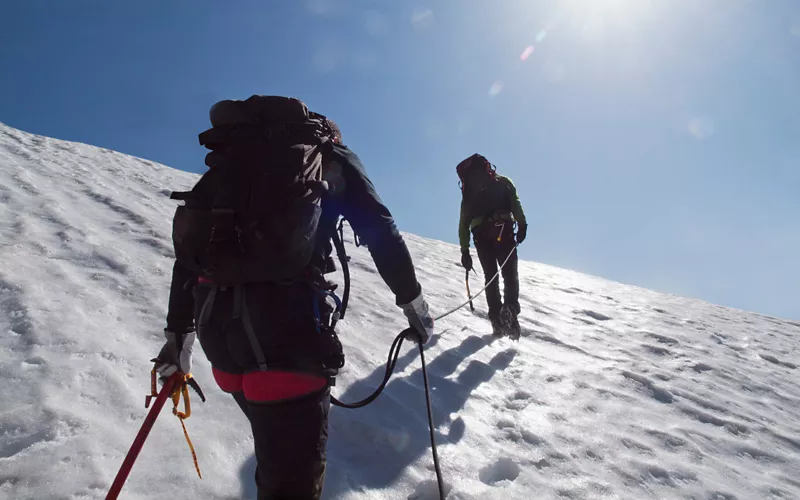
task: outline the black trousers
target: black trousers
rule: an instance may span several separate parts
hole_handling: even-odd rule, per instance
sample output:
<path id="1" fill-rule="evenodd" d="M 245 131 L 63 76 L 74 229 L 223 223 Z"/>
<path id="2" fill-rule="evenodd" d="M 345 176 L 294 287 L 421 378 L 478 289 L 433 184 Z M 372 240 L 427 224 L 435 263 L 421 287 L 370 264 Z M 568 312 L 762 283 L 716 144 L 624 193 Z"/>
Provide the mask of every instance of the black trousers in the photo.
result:
<path id="1" fill-rule="evenodd" d="M 504 294 L 505 304 L 517 315 L 520 311 L 519 296 L 518 255 L 514 249 L 516 245 L 514 230 L 514 223 L 510 221 L 487 221 L 473 230 L 475 245 L 482 268 L 487 282 L 493 278 L 504 261 L 508 257 L 507 261 L 501 272 L 504 288 Z M 489 318 L 493 321 L 497 320 L 504 303 L 500 291 L 500 281 L 499 277 L 490 284 L 485 293 L 489 311 Z"/>
<path id="2" fill-rule="evenodd" d="M 330 405 L 330 392 L 328 388 L 293 401 L 270 404 L 247 402 L 243 393 L 233 393 L 234 398 L 250 421 L 254 440 L 257 467 L 255 477 L 259 500 L 319 500 L 323 489 L 326 466 L 326 447 L 328 435 L 328 417 Z"/>
<path id="3" fill-rule="evenodd" d="M 232 392 L 234 399 L 250 421 L 257 461 L 256 481 L 259 500 L 318 500 L 321 495 L 325 476 L 330 400 L 329 387 L 313 393 L 280 402 L 266 402 L 248 401 L 243 392 Z M 313 301 L 316 297 L 306 285 L 286 286 L 259 284 L 248 285 L 243 301 L 248 309 L 256 335 L 270 368 L 313 371 L 318 333 L 315 326 Z M 211 311 L 203 313 L 211 288 L 199 285 L 195 290 L 195 317 L 199 324 L 198 337 L 205 354 L 215 369 L 232 375 L 241 375 L 258 370 L 258 363 L 240 318 L 235 313 L 234 293 L 230 290 L 217 290 Z"/>

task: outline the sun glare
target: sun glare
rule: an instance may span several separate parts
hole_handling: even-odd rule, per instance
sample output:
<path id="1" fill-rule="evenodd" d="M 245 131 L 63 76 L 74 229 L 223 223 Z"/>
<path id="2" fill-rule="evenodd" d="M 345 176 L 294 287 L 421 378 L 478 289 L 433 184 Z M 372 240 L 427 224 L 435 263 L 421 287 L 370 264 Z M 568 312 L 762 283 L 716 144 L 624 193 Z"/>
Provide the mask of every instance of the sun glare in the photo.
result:
<path id="1" fill-rule="evenodd" d="M 648 3 L 642 0 L 566 0 L 565 2 L 575 14 L 580 12 L 586 15 L 609 15 L 622 16 L 641 7 L 642 4 Z"/>
<path id="2" fill-rule="evenodd" d="M 653 12 L 653 0 L 564 0 L 563 4 L 569 18 L 575 22 L 581 23 L 586 30 L 593 31 L 599 27 L 606 28 L 631 24 L 644 15 Z"/>

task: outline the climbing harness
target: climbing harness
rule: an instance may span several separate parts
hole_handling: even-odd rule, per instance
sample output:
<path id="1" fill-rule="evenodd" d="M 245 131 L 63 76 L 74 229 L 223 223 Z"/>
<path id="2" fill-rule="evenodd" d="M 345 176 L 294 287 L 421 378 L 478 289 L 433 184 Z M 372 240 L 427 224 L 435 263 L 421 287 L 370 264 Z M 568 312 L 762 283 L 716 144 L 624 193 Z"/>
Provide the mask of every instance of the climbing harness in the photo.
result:
<path id="1" fill-rule="evenodd" d="M 145 397 L 145 408 L 152 406 L 129 450 L 106 496 L 106 500 L 113 500 L 117 499 L 148 436 L 167 399 L 173 399 L 173 414 L 177 416 L 181 423 L 185 437 L 189 446 L 198 475 L 202 478 L 196 454 L 183 421 L 191 416 L 191 408 L 188 389 L 190 387 L 197 392 L 203 402 L 206 401 L 204 394 L 197 383 L 190 374 L 184 374 L 180 372 L 175 373 L 165 380 L 161 391 L 157 391 L 157 375 L 154 368 L 151 372 L 151 393 Z M 177 411 L 182 396 L 184 401 L 184 412 Z"/>

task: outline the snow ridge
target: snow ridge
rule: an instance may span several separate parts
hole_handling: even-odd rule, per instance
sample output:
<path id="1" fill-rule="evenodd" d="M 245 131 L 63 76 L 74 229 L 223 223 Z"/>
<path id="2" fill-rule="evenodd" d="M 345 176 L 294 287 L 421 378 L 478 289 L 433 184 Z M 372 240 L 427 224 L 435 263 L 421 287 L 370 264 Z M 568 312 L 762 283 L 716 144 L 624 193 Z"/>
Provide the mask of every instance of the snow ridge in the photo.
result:
<path id="1" fill-rule="evenodd" d="M 536 263 L 521 262 L 522 339 L 518 342 L 492 339 L 482 298 L 476 301 L 476 314 L 464 309 L 438 323 L 436 337 L 427 348 L 440 455 L 450 499 L 795 499 L 800 496 L 800 388 L 798 368 L 798 323 L 666 295 Z M 0 499 L 102 499 L 144 417 L 143 398 L 148 389 L 149 359 L 160 349 L 171 265 L 170 223 L 174 208 L 168 192 L 189 188 L 198 176 L 108 150 L 31 135 L 0 124 L 0 433 Z M 418 355 L 409 345 L 401 354 L 395 375 L 382 396 L 366 409 L 332 411 L 325 499 L 436 499 Z M 245 420 L 228 396 L 215 388 L 207 361 L 199 352 L 194 373 L 208 395 L 208 404 L 196 403 L 188 425 L 205 479 L 197 479 L 177 421 L 167 410 L 160 417 L 124 489 L 124 498 L 254 498 L 252 441 Z M 379 384 L 390 340 L 403 328 L 402 316 L 364 249 L 347 245 L 353 259 L 351 309 L 340 330 L 348 361 L 334 391 L 343 402 L 361 399 Z M 434 312 L 443 311 L 465 299 L 457 246 L 410 235 L 405 235 Z"/>

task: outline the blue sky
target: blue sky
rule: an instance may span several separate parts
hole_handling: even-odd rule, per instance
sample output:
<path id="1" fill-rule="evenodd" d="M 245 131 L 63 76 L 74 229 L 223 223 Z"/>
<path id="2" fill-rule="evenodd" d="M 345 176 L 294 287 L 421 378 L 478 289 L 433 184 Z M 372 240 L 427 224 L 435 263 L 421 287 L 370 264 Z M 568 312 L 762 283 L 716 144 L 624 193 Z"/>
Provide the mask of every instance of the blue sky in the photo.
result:
<path id="1" fill-rule="evenodd" d="M 795 0 L 504 0 L 380 1 L 376 0 L 104 2 L 30 0 L 4 3 L 0 26 L 0 121 L 26 131 L 98 145 L 196 172 L 202 172 L 204 152 L 196 136 L 208 126 L 207 109 L 220 98 L 246 98 L 255 93 L 293 95 L 339 122 L 347 144 L 358 153 L 403 230 L 456 243 L 459 200 L 455 164 L 475 151 L 483 153 L 516 183 L 530 221 L 529 238 L 520 250 L 522 257 L 659 290 L 796 319 L 800 316 L 800 4 Z"/>

